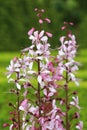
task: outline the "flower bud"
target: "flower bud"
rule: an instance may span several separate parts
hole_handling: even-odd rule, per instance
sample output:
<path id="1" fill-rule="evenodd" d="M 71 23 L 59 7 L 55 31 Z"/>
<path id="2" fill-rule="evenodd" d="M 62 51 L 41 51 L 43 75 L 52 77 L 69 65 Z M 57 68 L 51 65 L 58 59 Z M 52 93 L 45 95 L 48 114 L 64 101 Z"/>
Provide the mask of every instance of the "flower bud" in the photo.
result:
<path id="1" fill-rule="evenodd" d="M 28 32 L 29 37 L 31 34 L 32 36 L 33 31 L 34 33 L 35 28 L 31 28 Z"/>
<path id="2" fill-rule="evenodd" d="M 41 15 L 41 13 L 38 13 L 37 16 L 40 17 Z"/>
<path id="3" fill-rule="evenodd" d="M 66 26 L 63 26 L 62 25 L 61 30 L 65 30 L 66 28 Z"/>
<path id="4" fill-rule="evenodd" d="M 6 123 L 2 125 L 4 126 L 2 127 L 6 127 L 10 125 Z"/>
<path id="5" fill-rule="evenodd" d="M 48 23 L 51 23 L 51 20 L 47 18 L 43 19 Z"/>
<path id="6" fill-rule="evenodd" d="M 52 37 L 52 34 L 48 32 L 46 32 L 46 34 L 48 37 Z"/>
<path id="7" fill-rule="evenodd" d="M 15 57 L 13 58 L 13 62 L 15 62 L 19 59 L 16 57 Z"/>
<path id="8" fill-rule="evenodd" d="M 69 22 L 69 23 L 72 27 L 74 24 L 73 22 Z"/>
<path id="9" fill-rule="evenodd" d="M 38 11 L 38 8 L 35 8 L 34 11 Z"/>
<path id="10" fill-rule="evenodd" d="M 81 117 L 80 116 L 78 112 L 75 112 L 73 116 L 73 118 L 77 119 L 77 118 Z"/>
<path id="11" fill-rule="evenodd" d="M 41 12 L 44 13 L 46 11 L 43 9 L 41 9 Z"/>
<path id="12" fill-rule="evenodd" d="M 71 94 L 76 95 L 78 93 L 75 91 Z"/>
<path id="13" fill-rule="evenodd" d="M 43 24 L 43 20 L 41 19 L 39 19 L 39 23 L 42 24 Z"/>
<path id="14" fill-rule="evenodd" d="M 13 105 L 10 101 L 9 106 L 13 106 Z"/>
<path id="15" fill-rule="evenodd" d="M 64 21 L 64 24 L 68 24 L 68 23 Z"/>

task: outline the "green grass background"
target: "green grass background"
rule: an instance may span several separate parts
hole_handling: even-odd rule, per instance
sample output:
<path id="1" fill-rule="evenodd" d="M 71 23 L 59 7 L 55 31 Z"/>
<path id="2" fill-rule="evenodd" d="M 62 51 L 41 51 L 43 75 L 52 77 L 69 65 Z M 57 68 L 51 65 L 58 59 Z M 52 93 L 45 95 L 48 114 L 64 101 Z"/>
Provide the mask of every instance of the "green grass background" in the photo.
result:
<path id="1" fill-rule="evenodd" d="M 9 93 L 9 90 L 12 86 L 11 85 L 7 83 L 6 72 L 6 68 L 9 64 L 10 60 L 15 56 L 20 56 L 20 53 L 16 52 L 1 52 L 0 55 L 0 130 L 7 130 L 10 128 L 4 128 L 2 127 L 4 123 L 8 123 L 9 118 L 9 114 L 10 110 L 8 104 L 11 100 L 12 99 L 13 101 L 15 97 Z M 77 56 L 76 60 L 80 62 L 81 64 L 79 71 L 77 75 L 81 80 L 80 81 L 80 86 L 78 87 L 74 86 L 76 85 L 74 84 L 71 85 L 72 89 L 72 90 L 76 90 L 78 91 L 80 106 L 81 106 L 81 110 L 80 114 L 81 116 L 81 120 L 83 120 L 84 124 L 84 129 L 82 130 L 87 130 L 87 101 L 86 103 L 87 99 L 87 49 L 83 49 L 85 50 L 79 50 Z M 53 52 L 54 54 L 56 53 L 54 52 Z"/>

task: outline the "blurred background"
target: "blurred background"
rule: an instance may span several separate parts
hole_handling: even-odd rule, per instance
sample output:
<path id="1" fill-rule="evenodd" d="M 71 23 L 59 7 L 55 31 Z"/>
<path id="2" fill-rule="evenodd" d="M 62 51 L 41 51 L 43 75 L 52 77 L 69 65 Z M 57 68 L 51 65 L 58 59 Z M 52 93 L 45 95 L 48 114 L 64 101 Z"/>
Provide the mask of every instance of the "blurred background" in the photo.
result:
<path id="1" fill-rule="evenodd" d="M 78 79 L 79 78 L 83 80 L 80 80 L 80 86 L 76 88 L 74 84 L 71 90 L 77 90 L 79 95 L 81 110 L 81 120 L 83 120 L 84 124 L 84 129 L 82 130 L 87 130 L 87 102 L 86 104 L 87 98 L 87 0 L 0 0 L 0 130 L 7 130 L 10 128 L 3 128 L 3 124 L 5 123 L 9 123 L 9 114 L 10 110 L 8 105 L 10 101 L 14 100 L 15 99 L 14 95 L 10 94 L 9 93 L 9 89 L 14 87 L 7 83 L 9 81 L 7 81 L 5 73 L 6 73 L 6 68 L 9 64 L 10 60 L 15 56 L 20 56 L 20 50 L 28 46 L 30 46 L 31 43 L 29 39 L 27 34 L 28 30 L 34 27 L 39 30 L 38 18 L 36 17 L 36 13 L 34 12 L 34 8 L 45 9 L 44 17 L 47 17 L 51 19 L 51 24 L 44 24 L 43 27 L 46 31 L 53 33 L 53 38 L 49 41 L 51 45 L 52 48 L 56 48 L 60 45 L 59 38 L 63 33 L 61 29 L 61 25 L 62 26 L 64 21 L 70 22 L 74 22 L 74 24 L 73 28 L 71 28 L 73 32 L 76 36 L 77 42 L 79 46 L 76 60 L 80 62 L 81 62 L 80 70 L 79 71 L 77 75 Z"/>
<path id="2" fill-rule="evenodd" d="M 75 30 L 75 33 L 78 40 L 79 45 L 82 46 L 79 48 L 86 48 L 87 46 L 87 38 L 86 34 L 87 20 L 87 0 L 0 0 L 0 51 L 20 51 L 18 50 L 25 48 L 23 47 L 29 46 L 30 42 L 28 39 L 27 33 L 29 29 L 33 26 L 37 28 L 38 30 L 39 24 L 38 26 L 36 14 L 34 11 L 35 6 L 36 7 L 41 9 L 42 8 L 46 9 L 45 16 L 50 18 L 52 22 L 51 25 L 44 25 L 44 28 L 49 31 L 52 32 L 54 37 L 50 42 L 52 44 L 52 48 L 53 47 L 59 46 L 58 45 L 59 40 L 58 39 L 61 34 L 61 30 L 60 29 L 63 24 L 64 21 L 74 22 L 75 26 L 74 26 L 73 30 Z"/>

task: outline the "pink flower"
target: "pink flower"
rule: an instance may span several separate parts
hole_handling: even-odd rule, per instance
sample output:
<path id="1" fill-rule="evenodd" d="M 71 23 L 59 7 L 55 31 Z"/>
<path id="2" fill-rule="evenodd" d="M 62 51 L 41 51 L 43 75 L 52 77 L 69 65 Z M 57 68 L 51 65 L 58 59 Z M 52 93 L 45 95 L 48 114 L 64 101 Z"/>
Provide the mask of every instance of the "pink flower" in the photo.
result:
<path id="1" fill-rule="evenodd" d="M 19 108 L 21 110 L 26 111 L 28 108 L 28 99 L 24 99 L 21 104 Z"/>
<path id="2" fill-rule="evenodd" d="M 56 66 L 55 73 L 53 73 L 53 79 L 56 80 L 61 80 L 63 77 L 63 68 L 59 66 L 57 68 Z"/>
<path id="3" fill-rule="evenodd" d="M 59 115 L 58 110 L 62 111 L 61 110 L 57 108 L 55 98 L 52 102 L 52 105 L 53 109 L 47 114 L 48 116 L 47 115 L 48 119 L 47 121 L 47 118 L 44 122 L 44 118 L 42 121 L 43 125 L 41 125 L 45 127 L 45 129 L 52 130 L 65 130 L 63 127 L 63 126 L 60 114 Z M 43 130 L 44 130 L 44 129 L 43 128 Z"/>
<path id="4" fill-rule="evenodd" d="M 44 31 L 43 29 L 40 33 L 37 31 L 34 32 L 34 35 L 30 35 L 29 39 L 32 40 L 32 43 L 36 44 L 36 45 L 42 42 L 45 43 L 47 43 L 48 37 L 46 36 L 44 36 Z"/>
<path id="5" fill-rule="evenodd" d="M 49 98 L 55 94 L 56 92 L 56 90 L 52 87 L 49 86 L 49 93 L 46 88 L 45 90 L 44 88 L 44 95 L 48 98 Z"/>
<path id="6" fill-rule="evenodd" d="M 74 97 L 72 97 L 73 101 L 70 102 L 70 105 L 74 106 L 79 109 L 80 109 L 79 105 L 78 96 Z"/>
<path id="7" fill-rule="evenodd" d="M 75 35 L 73 35 L 69 33 L 68 35 L 70 39 L 71 37 L 71 42 L 70 40 L 71 44 L 72 45 L 75 47 L 76 43 Z"/>
<path id="8" fill-rule="evenodd" d="M 76 126 L 76 127 L 78 130 L 82 130 L 83 128 L 83 122 L 81 120 Z"/>
<path id="9" fill-rule="evenodd" d="M 51 70 L 49 71 L 54 72 L 54 66 L 52 62 L 50 62 L 46 65 L 48 66 L 48 70 Z"/>
<path id="10" fill-rule="evenodd" d="M 7 67 L 8 72 L 7 75 L 8 73 L 7 78 L 10 78 L 11 75 L 13 75 L 11 74 L 15 72 L 18 73 L 20 72 L 21 60 L 17 58 L 16 58 L 12 60 L 11 59 L 9 67 Z"/>
<path id="11" fill-rule="evenodd" d="M 37 105 L 36 107 L 32 105 L 31 108 L 30 106 L 28 111 L 37 117 L 39 116 L 39 109 Z"/>
<path id="12" fill-rule="evenodd" d="M 41 75 L 43 80 L 47 82 L 53 81 L 52 80 L 50 75 L 46 73 L 42 73 Z"/>

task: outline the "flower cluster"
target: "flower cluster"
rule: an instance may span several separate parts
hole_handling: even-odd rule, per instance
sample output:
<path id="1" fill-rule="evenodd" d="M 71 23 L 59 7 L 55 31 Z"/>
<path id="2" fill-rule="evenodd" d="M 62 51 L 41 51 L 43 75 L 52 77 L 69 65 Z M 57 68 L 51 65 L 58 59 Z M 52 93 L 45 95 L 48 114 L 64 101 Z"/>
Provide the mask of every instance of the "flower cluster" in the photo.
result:
<path id="1" fill-rule="evenodd" d="M 17 101 L 14 105 L 11 103 L 9 103 L 10 106 L 14 108 L 14 109 L 11 115 L 12 117 L 11 119 L 12 123 L 11 125 L 7 124 L 8 125 L 4 124 L 4 127 L 10 126 L 10 130 L 16 129 L 21 130 L 70 130 L 72 129 L 76 127 L 78 130 L 82 130 L 83 126 L 83 124 L 81 120 L 78 124 L 79 117 L 80 119 L 79 112 L 80 108 L 78 99 L 77 92 L 72 92 L 72 94 L 69 93 L 69 82 L 73 81 L 76 85 L 80 85 L 78 84 L 78 80 L 75 76 L 75 72 L 79 69 L 78 68 L 79 63 L 74 60 L 74 59 L 76 55 L 77 47 L 75 37 L 71 32 L 66 36 L 64 36 L 60 37 L 61 46 L 58 49 L 58 55 L 56 56 L 52 56 L 50 50 L 50 45 L 48 41 L 49 38 L 52 37 L 52 34 L 43 30 L 38 31 L 33 26 L 28 32 L 29 39 L 31 40 L 32 44 L 31 46 L 26 48 L 22 50 L 20 58 L 16 57 L 11 60 L 10 64 L 7 68 L 8 72 L 7 74 L 8 82 L 12 82 L 17 86 L 10 91 L 15 94 L 17 97 Z M 44 20 L 45 22 L 50 23 L 50 19 L 46 18 L 42 19 L 42 14 L 45 10 L 38 10 L 37 8 L 34 10 L 38 12 L 37 16 L 39 17 L 39 23 L 42 24 Z M 73 120 L 77 119 L 78 120 L 73 122 L 75 123 L 70 122 L 70 116 Z M 70 114 L 72 115 L 69 115 L 69 113 L 70 109 L 75 111 Z M 61 96 L 61 92 L 66 93 Z M 66 29 L 63 26 L 62 30 Z M 72 127 L 74 124 L 73 128 Z"/>
<path id="2" fill-rule="evenodd" d="M 60 38 L 61 46 L 59 49 L 59 53 L 58 58 L 60 61 L 60 63 L 68 74 L 68 76 L 69 80 L 73 81 L 77 84 L 75 85 L 79 85 L 78 82 L 78 81 L 73 73 L 78 70 L 78 67 L 79 63 L 74 60 L 74 59 L 76 55 L 76 49 L 77 47 L 75 37 L 73 34 L 69 33 L 68 36 L 69 37 L 63 36 Z M 65 39 L 69 38 L 68 39 L 68 40 Z M 64 62 L 65 60 L 65 64 Z"/>

